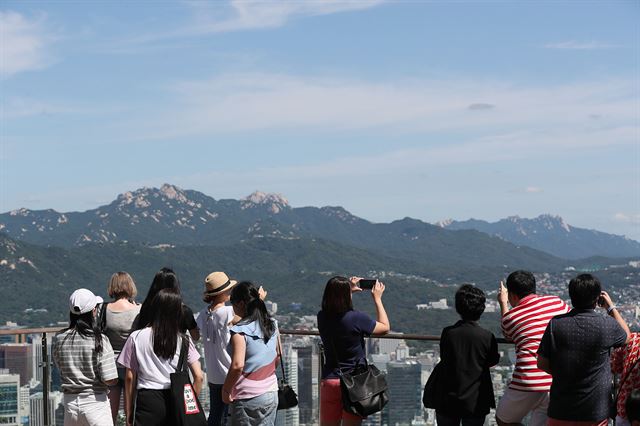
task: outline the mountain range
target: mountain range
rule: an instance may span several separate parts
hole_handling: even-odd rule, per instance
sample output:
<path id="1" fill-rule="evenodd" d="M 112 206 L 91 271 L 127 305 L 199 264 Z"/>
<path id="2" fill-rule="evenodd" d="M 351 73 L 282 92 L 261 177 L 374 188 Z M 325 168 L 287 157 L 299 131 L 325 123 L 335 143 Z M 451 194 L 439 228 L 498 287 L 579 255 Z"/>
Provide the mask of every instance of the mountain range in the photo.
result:
<path id="1" fill-rule="evenodd" d="M 408 218 L 386 223 L 373 223 L 353 215 L 341 207 L 292 207 L 282 196 L 257 192 L 242 200 L 216 200 L 204 194 L 166 184 L 159 188 L 144 188 L 122 194 L 108 205 L 83 212 L 61 213 L 51 210 L 36 211 L 21 209 L 0 215 L 0 277 L 3 294 L 12 296 L 0 299 L 0 321 L 17 321 L 29 325 L 42 325 L 65 318 L 65 299 L 74 288 L 85 287 L 104 295 L 108 278 L 114 271 L 125 270 L 132 274 L 143 297 L 154 273 L 162 266 L 174 267 L 182 282 L 185 300 L 197 309 L 201 306 L 202 278 L 213 270 L 224 270 L 235 278 L 254 280 L 267 286 L 271 297 L 287 310 L 290 302 L 302 303 L 300 314 L 313 314 L 317 309 L 325 281 L 332 275 L 356 275 L 381 278 L 390 284 L 385 296 L 397 330 L 424 332 L 419 326 L 429 323 L 433 332 L 450 317 L 415 310 L 415 304 L 452 295 L 448 286 L 471 281 L 486 289 L 494 289 L 496 281 L 515 269 L 523 268 L 538 272 L 558 273 L 572 266 L 578 268 L 612 264 L 609 258 L 567 260 L 538 249 L 512 243 L 504 235 L 494 236 L 474 229 L 456 230 Z"/>
<path id="2" fill-rule="evenodd" d="M 595 256 L 624 257 L 640 256 L 640 242 L 621 236 L 604 233 L 599 231 L 574 227 L 568 224 L 559 216 L 544 214 L 532 219 L 527 219 L 513 216 L 491 223 L 481 220 L 472 219 L 464 221 L 455 221 L 449 220 L 436 223 L 445 229 L 454 230 L 475 230 L 498 237 L 517 245 L 522 245 L 537 249 L 566 259 L 577 259 Z"/>
<path id="3" fill-rule="evenodd" d="M 461 222 L 447 221 L 433 225 L 414 219 L 406 218 L 388 223 L 373 223 L 353 215 L 341 207 L 310 207 L 292 208 L 283 196 L 256 192 L 241 200 L 217 200 L 197 191 L 182 189 L 165 183 L 161 188 L 143 188 L 122 194 L 110 204 L 83 212 L 60 213 L 53 210 L 37 211 L 22 209 L 0 214 L 0 230 L 11 238 L 35 244 L 71 248 L 93 243 L 133 242 L 149 244 L 224 246 L 253 238 L 320 238 L 356 247 L 415 258 L 416 253 L 421 254 L 424 261 L 457 258 L 464 262 L 475 261 L 481 264 L 488 250 L 507 261 L 513 257 L 514 248 L 509 243 L 516 244 L 518 255 L 541 257 L 540 253 L 527 252 L 527 246 L 568 260 L 592 256 L 627 257 L 640 255 L 640 243 L 620 236 L 572 227 L 558 217 L 543 215 L 534 219 L 508 218 L 495 223 L 473 220 Z"/>

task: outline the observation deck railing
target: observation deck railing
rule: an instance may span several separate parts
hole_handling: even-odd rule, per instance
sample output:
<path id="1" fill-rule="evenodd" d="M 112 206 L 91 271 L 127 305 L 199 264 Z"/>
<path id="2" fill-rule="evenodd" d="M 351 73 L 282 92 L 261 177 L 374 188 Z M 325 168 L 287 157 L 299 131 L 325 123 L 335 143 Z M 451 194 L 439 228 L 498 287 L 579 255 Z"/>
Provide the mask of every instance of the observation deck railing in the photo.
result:
<path id="1" fill-rule="evenodd" d="M 41 350 L 40 354 L 31 353 L 32 360 L 28 360 L 35 368 L 39 368 L 42 375 L 41 383 L 42 385 L 42 410 L 43 426 L 49 426 L 53 425 L 50 405 L 51 383 L 52 359 L 49 350 L 51 341 L 51 337 L 65 327 L 60 326 L 58 327 L 22 328 L 12 328 L 0 329 L 0 341 L 7 343 L 7 336 L 16 336 L 15 342 L 22 343 L 26 342 L 27 336 L 31 336 L 31 341 L 37 339 L 41 339 Z M 424 341 L 439 342 L 440 336 L 434 335 L 390 333 L 383 336 L 371 337 L 377 339 L 390 339 L 412 341 Z M 319 338 L 319 331 L 313 330 L 280 329 L 280 334 L 285 338 L 290 337 L 292 338 L 305 336 Z M 322 369 L 322 356 L 318 356 L 318 376 L 317 380 L 318 392 L 318 399 L 320 394 L 320 377 Z M 510 344 L 511 342 L 502 338 L 497 338 L 499 344 Z M 318 341 L 320 348 L 319 352 L 322 353 L 321 343 Z M 30 380 L 29 376 L 26 380 Z"/>

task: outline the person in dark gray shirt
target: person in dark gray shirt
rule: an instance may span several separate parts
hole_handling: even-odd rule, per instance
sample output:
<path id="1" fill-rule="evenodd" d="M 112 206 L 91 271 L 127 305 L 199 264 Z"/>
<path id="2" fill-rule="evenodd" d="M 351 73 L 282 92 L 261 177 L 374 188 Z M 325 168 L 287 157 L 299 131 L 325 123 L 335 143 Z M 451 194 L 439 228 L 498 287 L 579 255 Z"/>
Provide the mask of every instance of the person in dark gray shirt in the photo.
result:
<path id="1" fill-rule="evenodd" d="M 625 344 L 630 334 L 628 326 L 618 312 L 607 292 L 601 290 L 601 284 L 597 278 L 589 274 L 581 274 L 569 282 L 569 292 L 573 308 L 569 313 L 557 316 L 551 319 L 542 338 L 538 351 L 538 367 L 552 375 L 553 380 L 550 392 L 550 401 L 548 411 L 548 426 L 562 426 L 578 421 L 598 425 L 607 423 L 611 390 L 610 349 Z M 596 305 L 606 309 L 608 317 L 595 311 Z"/>

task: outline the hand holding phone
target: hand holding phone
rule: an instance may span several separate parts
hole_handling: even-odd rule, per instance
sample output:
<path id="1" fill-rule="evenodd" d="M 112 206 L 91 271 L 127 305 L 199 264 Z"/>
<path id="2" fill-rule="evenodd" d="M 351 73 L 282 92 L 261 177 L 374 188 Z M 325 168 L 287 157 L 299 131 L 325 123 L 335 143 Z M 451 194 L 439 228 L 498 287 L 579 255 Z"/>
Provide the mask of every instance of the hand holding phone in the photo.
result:
<path id="1" fill-rule="evenodd" d="M 371 290 L 374 286 L 377 281 L 376 279 L 361 279 L 358 281 L 358 285 L 361 289 L 366 290 Z"/>

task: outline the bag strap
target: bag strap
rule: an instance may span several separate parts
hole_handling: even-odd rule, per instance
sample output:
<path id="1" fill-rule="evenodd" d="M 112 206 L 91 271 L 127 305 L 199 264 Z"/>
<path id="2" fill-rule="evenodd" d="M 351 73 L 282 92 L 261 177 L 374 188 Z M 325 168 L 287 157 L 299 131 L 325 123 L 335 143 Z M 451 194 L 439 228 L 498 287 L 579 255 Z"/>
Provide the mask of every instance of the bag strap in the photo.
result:
<path id="1" fill-rule="evenodd" d="M 103 333 L 106 328 L 106 317 L 107 305 L 111 302 L 103 302 L 101 306 L 99 317 L 99 326 L 101 333 L 102 331 Z"/>
<path id="2" fill-rule="evenodd" d="M 282 373 L 282 378 L 283 382 L 286 386 L 287 380 L 283 362 L 284 353 L 283 352 L 280 340 L 280 335 L 278 335 L 277 341 L 278 351 L 280 355 L 280 365 Z"/>
<path id="3" fill-rule="evenodd" d="M 186 371 L 186 359 L 189 348 L 188 345 L 189 347 L 188 337 L 184 336 L 182 339 L 178 363 L 176 368 L 176 372 L 179 372 Z"/>

